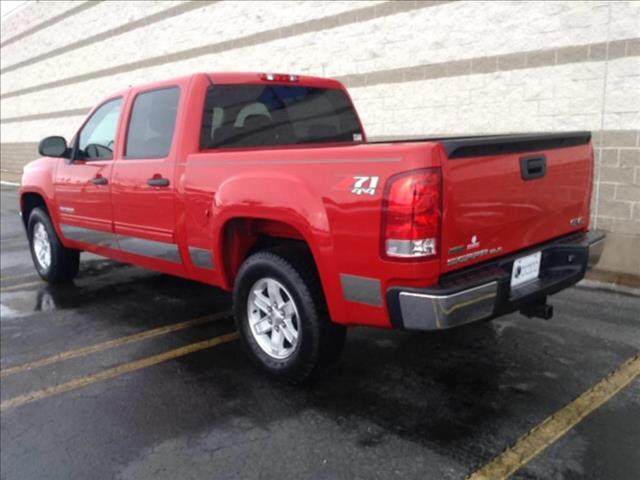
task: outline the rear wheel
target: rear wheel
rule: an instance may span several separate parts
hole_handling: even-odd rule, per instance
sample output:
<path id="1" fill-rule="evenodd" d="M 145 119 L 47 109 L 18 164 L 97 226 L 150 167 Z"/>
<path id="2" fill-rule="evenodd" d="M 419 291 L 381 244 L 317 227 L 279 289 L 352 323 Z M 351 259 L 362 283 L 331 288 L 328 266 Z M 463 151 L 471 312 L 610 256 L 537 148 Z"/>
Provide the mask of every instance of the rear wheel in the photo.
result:
<path id="1" fill-rule="evenodd" d="M 250 289 L 247 304 L 247 310 L 249 329 L 254 341 L 268 355 L 276 359 L 285 359 L 294 354 L 299 342 L 299 323 L 300 315 L 290 292 L 279 282 L 273 278 L 263 277 L 255 282 Z"/>
<path id="2" fill-rule="evenodd" d="M 344 344 L 346 329 L 330 321 L 319 281 L 311 256 L 302 249 L 293 248 L 261 252 L 251 255 L 241 267 L 236 280 L 234 292 L 234 305 L 236 321 L 244 347 L 258 366 L 275 377 L 299 383 L 326 370 L 338 356 Z"/>
<path id="3" fill-rule="evenodd" d="M 64 247 L 59 239 L 47 213 L 42 208 L 34 208 L 29 215 L 28 226 L 28 233 L 31 255 L 38 274 L 49 283 L 61 283 L 71 281 L 78 272 L 80 251 Z"/>

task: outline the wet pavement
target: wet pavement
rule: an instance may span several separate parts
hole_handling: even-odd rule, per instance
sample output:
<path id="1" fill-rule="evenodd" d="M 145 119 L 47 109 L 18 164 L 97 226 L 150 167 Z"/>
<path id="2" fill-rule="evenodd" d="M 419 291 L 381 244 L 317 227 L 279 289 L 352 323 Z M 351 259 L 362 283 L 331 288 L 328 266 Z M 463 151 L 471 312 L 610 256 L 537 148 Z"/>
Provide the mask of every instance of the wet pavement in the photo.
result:
<path id="1" fill-rule="evenodd" d="M 81 386 L 84 378 L 233 331 L 231 318 L 197 322 L 170 332 L 141 337 L 30 369 L 26 368 L 0 379 L 2 402 L 65 383 L 74 387 L 1 411 L 0 472 L 2 479 L 68 478 L 241 479 L 375 479 L 406 478 L 461 479 L 482 466 L 539 423 L 585 391 L 640 350 L 640 297 L 577 287 L 552 297 L 556 317 L 547 322 L 517 315 L 441 333 L 417 333 L 359 328 L 350 330 L 342 360 L 328 376 L 302 389 L 272 382 L 254 369 L 234 341 Z M 73 285 L 48 287 L 35 276 L 19 217 L 15 188 L 1 187 L 1 299 L 0 346 L 2 370 L 59 354 L 229 310 L 230 296 L 217 289 L 84 254 L 80 274 Z M 515 474 L 514 479 L 640 479 L 640 381 L 636 380 Z"/>

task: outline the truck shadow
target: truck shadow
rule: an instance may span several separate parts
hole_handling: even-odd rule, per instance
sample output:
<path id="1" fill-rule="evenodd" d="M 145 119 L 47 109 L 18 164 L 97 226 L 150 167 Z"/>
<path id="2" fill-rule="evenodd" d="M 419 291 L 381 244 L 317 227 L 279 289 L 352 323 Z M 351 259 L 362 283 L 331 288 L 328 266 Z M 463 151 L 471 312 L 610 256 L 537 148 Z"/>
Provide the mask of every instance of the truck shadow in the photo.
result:
<path id="1" fill-rule="evenodd" d="M 376 447 L 395 437 L 417 443 L 443 454 L 451 455 L 451 449 L 483 449 L 477 440 L 483 433 L 483 425 L 497 422 L 515 396 L 521 395 L 528 387 L 524 384 L 514 387 L 508 385 L 509 368 L 518 359 L 510 358 L 501 351 L 499 328 L 491 324 L 480 324 L 447 332 L 427 333 L 384 331 L 361 328 L 351 330 L 343 357 L 335 368 L 322 378 L 306 386 L 296 387 L 272 381 L 254 369 L 237 344 L 225 346 L 222 351 L 204 352 L 177 360 L 204 394 L 216 400 L 218 415 L 208 424 L 202 424 L 203 431 L 229 428 L 240 417 L 257 428 L 269 431 L 282 422 L 301 420 L 311 413 L 336 426 L 360 448 Z"/>
<path id="2" fill-rule="evenodd" d="M 358 436 L 358 444 L 365 447 L 383 442 L 387 433 L 429 446 L 436 451 L 442 448 L 448 449 L 451 443 L 469 442 L 482 424 L 489 422 L 500 413 L 504 399 L 499 388 L 506 368 L 503 361 L 495 329 L 489 324 L 480 324 L 446 332 L 426 333 L 404 332 L 374 332 L 350 339 L 349 349 L 340 368 L 331 379 L 327 378 L 310 388 L 309 399 L 314 405 L 339 418 L 344 418 L 346 428 L 356 428 L 363 419 L 379 427 L 371 432 L 363 431 Z M 389 338 L 380 338 L 379 333 L 385 333 Z"/>

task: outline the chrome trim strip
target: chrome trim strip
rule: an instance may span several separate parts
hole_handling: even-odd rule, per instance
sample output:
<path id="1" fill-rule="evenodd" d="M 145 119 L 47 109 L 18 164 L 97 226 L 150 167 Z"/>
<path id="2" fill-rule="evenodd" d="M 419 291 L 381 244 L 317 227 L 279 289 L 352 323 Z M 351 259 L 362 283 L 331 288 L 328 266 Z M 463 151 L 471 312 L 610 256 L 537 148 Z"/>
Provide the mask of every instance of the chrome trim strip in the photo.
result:
<path id="1" fill-rule="evenodd" d="M 119 248 L 125 252 L 156 258 L 176 263 L 182 263 L 177 244 L 168 243 L 128 236 L 117 235 Z"/>
<path id="2" fill-rule="evenodd" d="M 427 330 L 444 329 L 487 318 L 493 314 L 495 301 L 497 294 L 498 283 L 494 281 L 489 283 L 449 295 L 437 295 L 407 292 L 400 292 L 399 301 L 404 327 L 408 329 Z"/>
<path id="3" fill-rule="evenodd" d="M 65 224 L 61 224 L 60 227 L 65 238 L 72 240 L 111 248 L 139 255 L 156 258 L 176 263 L 181 263 L 180 253 L 176 244 L 162 242 L 134 237 L 125 236 L 103 231 Z"/>
<path id="4" fill-rule="evenodd" d="M 188 249 L 192 264 L 197 267 L 207 269 L 213 269 L 214 267 L 213 256 L 210 250 L 189 246 Z"/>
<path id="5" fill-rule="evenodd" d="M 381 290 L 381 283 L 379 279 L 365 277 L 345 274 L 340 274 L 340 277 L 344 298 L 350 301 L 380 307 L 383 305 Z"/>
<path id="6" fill-rule="evenodd" d="M 61 224 L 60 227 L 63 234 L 67 239 L 113 248 L 118 248 L 116 235 L 111 232 L 102 231 L 94 229 L 90 229 L 66 224 Z"/>

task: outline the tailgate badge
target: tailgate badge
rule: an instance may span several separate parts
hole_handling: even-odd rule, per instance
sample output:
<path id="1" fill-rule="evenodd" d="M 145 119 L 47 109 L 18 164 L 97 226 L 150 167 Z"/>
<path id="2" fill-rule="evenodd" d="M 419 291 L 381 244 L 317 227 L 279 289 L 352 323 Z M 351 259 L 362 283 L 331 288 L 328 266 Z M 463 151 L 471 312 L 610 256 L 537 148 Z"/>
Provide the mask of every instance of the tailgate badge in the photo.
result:
<path id="1" fill-rule="evenodd" d="M 580 216 L 578 217 L 573 218 L 570 220 L 570 224 L 575 227 L 575 226 L 579 226 L 583 224 L 585 220 L 584 221 L 584 217 Z"/>
<path id="2" fill-rule="evenodd" d="M 479 243 L 477 235 L 472 235 L 470 242 L 466 245 L 459 245 L 449 248 L 448 252 L 450 255 L 464 252 L 466 250 L 472 250 L 480 247 L 480 243 Z"/>
<path id="3" fill-rule="evenodd" d="M 465 248 L 465 246 L 463 245 L 459 245 L 457 246 L 451 247 L 448 252 L 450 255 L 459 253 L 464 252 Z"/>
<path id="4" fill-rule="evenodd" d="M 467 250 L 469 250 L 477 248 L 481 245 L 480 244 L 478 241 L 478 237 L 475 235 L 474 234 L 471 238 L 470 243 L 466 246 Z"/>

